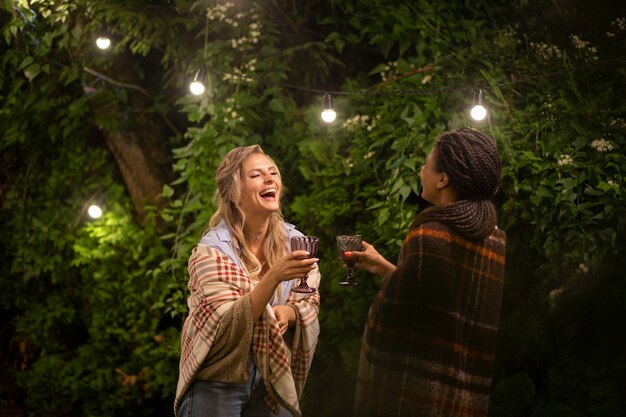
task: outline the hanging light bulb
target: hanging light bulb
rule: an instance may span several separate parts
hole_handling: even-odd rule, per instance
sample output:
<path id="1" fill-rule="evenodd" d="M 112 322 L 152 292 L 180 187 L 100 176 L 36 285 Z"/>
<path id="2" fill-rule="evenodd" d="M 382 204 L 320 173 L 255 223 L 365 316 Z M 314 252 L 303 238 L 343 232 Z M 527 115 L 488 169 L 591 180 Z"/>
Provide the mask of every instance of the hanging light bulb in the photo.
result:
<path id="1" fill-rule="evenodd" d="M 107 49 L 109 48 L 111 44 L 111 39 L 106 36 L 100 36 L 96 39 L 96 43 L 97 47 L 103 50 Z"/>
<path id="2" fill-rule="evenodd" d="M 196 80 L 192 82 L 189 86 L 190 92 L 195 95 L 200 95 L 205 92 L 205 87 L 202 82 Z"/>
<path id="3" fill-rule="evenodd" d="M 487 111 L 483 104 L 483 93 L 481 89 L 476 89 L 474 93 L 474 105 L 471 110 L 470 114 L 473 119 L 479 121 L 483 120 L 487 116 Z"/>
<path id="4" fill-rule="evenodd" d="M 97 37 L 95 42 L 97 47 L 102 50 L 108 49 L 112 45 L 110 34 L 107 28 L 106 24 L 101 24 L 100 28 L 97 30 L 96 35 Z"/>
<path id="5" fill-rule="evenodd" d="M 97 205 L 93 204 L 89 206 L 88 211 L 89 216 L 93 218 L 93 219 L 97 219 L 101 217 L 103 213 L 101 208 Z"/>
<path id="6" fill-rule="evenodd" d="M 324 96 L 324 109 L 321 114 L 321 117 L 324 122 L 329 123 L 333 122 L 336 118 L 336 113 L 332 108 L 331 96 L 328 92 Z"/>
<path id="7" fill-rule="evenodd" d="M 195 95 L 200 95 L 204 93 L 205 89 L 205 87 L 203 83 L 199 80 L 198 79 L 200 72 L 200 70 L 198 70 L 195 75 L 194 79 L 192 83 L 190 83 L 189 88 L 190 92 Z"/>

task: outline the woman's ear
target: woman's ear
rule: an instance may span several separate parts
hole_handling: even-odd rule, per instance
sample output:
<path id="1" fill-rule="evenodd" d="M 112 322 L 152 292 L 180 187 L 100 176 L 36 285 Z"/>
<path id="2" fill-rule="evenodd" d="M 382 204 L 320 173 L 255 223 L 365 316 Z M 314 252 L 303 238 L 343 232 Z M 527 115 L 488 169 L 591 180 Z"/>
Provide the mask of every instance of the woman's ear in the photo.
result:
<path id="1" fill-rule="evenodd" d="M 438 177 L 436 185 L 437 189 L 442 189 L 446 187 L 450 184 L 448 175 L 444 172 L 437 173 Z"/>

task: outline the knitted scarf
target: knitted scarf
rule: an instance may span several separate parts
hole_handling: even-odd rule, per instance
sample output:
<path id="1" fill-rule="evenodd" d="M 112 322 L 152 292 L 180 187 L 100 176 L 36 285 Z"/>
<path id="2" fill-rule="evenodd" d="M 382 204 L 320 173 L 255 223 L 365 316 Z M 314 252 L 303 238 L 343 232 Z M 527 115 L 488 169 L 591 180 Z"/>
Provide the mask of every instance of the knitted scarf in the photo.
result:
<path id="1" fill-rule="evenodd" d="M 495 207 L 491 201 L 486 200 L 462 200 L 448 204 L 436 206 L 431 206 L 421 211 L 416 217 L 412 223 L 410 228 L 412 229 L 426 222 L 435 221 L 446 224 L 456 232 L 471 239 L 483 239 L 490 235 L 496 226 L 497 220 L 497 216 Z"/>

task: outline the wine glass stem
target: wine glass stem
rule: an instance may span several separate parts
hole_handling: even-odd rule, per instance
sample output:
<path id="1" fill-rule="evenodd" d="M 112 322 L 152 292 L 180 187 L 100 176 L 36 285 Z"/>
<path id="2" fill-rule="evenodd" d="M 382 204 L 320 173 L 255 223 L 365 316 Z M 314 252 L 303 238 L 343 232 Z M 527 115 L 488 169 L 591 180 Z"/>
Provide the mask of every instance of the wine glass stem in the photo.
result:
<path id="1" fill-rule="evenodd" d="M 308 287 L 307 281 L 308 275 L 309 274 L 305 275 L 301 278 L 301 282 L 300 286 L 303 287 Z"/>

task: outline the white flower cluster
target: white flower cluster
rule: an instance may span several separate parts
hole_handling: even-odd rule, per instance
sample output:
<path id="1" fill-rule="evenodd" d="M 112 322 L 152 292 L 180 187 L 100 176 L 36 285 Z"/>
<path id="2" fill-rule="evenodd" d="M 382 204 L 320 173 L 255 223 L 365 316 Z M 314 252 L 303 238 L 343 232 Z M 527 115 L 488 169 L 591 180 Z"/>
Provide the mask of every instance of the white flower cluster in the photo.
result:
<path id="1" fill-rule="evenodd" d="M 579 36 L 575 35 L 571 34 L 573 35 L 570 35 L 570 39 L 574 47 L 578 48 L 579 49 L 585 49 L 589 47 L 591 43 L 587 41 L 583 41 Z"/>
<path id="2" fill-rule="evenodd" d="M 234 98 L 230 97 L 226 99 L 226 105 L 223 110 L 224 117 L 223 120 L 226 125 L 231 121 L 239 122 L 243 122 L 244 120 L 243 116 L 239 115 L 235 108 L 235 102 Z"/>
<path id="3" fill-rule="evenodd" d="M 258 35 L 253 37 L 252 34 L 250 37 L 244 36 L 241 37 L 236 39 L 231 39 L 231 45 L 233 49 L 237 49 L 237 48 L 247 44 L 254 44 L 258 43 L 259 39 Z M 254 33 L 259 33 L 260 35 L 260 32 L 256 32 Z"/>
<path id="4" fill-rule="evenodd" d="M 259 42 L 258 41 L 258 39 L 261 34 L 261 24 L 258 22 L 254 22 L 249 25 L 250 32 L 250 36 L 254 42 L 253 43 Z"/>
<path id="5" fill-rule="evenodd" d="M 219 21 L 227 24 L 234 28 L 239 27 L 241 21 L 248 16 L 249 13 L 239 12 L 232 16 L 228 14 L 235 5 L 231 2 L 226 2 L 207 9 L 207 19 L 210 21 Z M 261 34 L 261 25 L 258 21 L 259 17 L 256 13 L 251 16 L 253 22 L 248 26 L 246 35 L 231 40 L 231 45 L 233 49 L 240 47 L 247 44 L 255 44 L 259 42 L 259 38 Z"/>
<path id="6" fill-rule="evenodd" d="M 207 16 L 206 14 L 207 19 L 211 21 L 211 20 L 216 21 L 214 20 L 221 21 L 227 19 L 227 13 L 230 9 L 234 7 L 234 3 L 228 2 L 222 4 L 218 4 L 213 7 L 207 8 Z"/>
<path id="7" fill-rule="evenodd" d="M 547 61 L 556 58 L 561 58 L 562 53 L 557 46 L 541 42 L 537 43 L 531 41 L 530 45 L 537 55 L 545 61 Z"/>
<path id="8" fill-rule="evenodd" d="M 578 269 L 580 272 L 585 274 L 588 273 L 589 269 L 589 268 L 586 264 L 582 263 L 580 263 L 578 267 Z"/>
<path id="9" fill-rule="evenodd" d="M 368 115 L 355 115 L 353 118 L 347 119 L 342 123 L 341 127 L 347 131 L 353 133 L 359 129 L 363 128 L 370 132 L 374 129 L 376 125 L 376 121 L 380 119 L 380 114 L 371 119 Z"/>
<path id="10" fill-rule="evenodd" d="M 561 155 L 557 161 L 557 165 L 560 166 L 568 166 L 573 164 L 573 159 L 571 155 L 563 154 L 565 155 Z"/>
<path id="11" fill-rule="evenodd" d="M 389 77 L 396 73 L 398 64 L 397 62 L 389 62 L 384 65 L 382 70 L 380 74 L 381 76 L 382 81 L 386 81 L 390 78 Z"/>
<path id="12" fill-rule="evenodd" d="M 554 300 L 560 296 L 564 291 L 562 288 L 557 288 L 559 289 L 554 289 L 549 293 L 550 299 Z"/>
<path id="13" fill-rule="evenodd" d="M 557 288 L 559 289 L 554 289 L 550 291 L 548 299 L 550 307 L 553 308 L 557 305 L 558 300 L 561 296 L 563 294 L 564 290 L 563 288 Z"/>
<path id="14" fill-rule="evenodd" d="M 253 73 L 256 69 L 257 58 L 253 58 L 246 63 L 242 63 L 241 67 L 233 67 L 231 73 L 226 73 L 222 76 L 223 81 L 229 81 L 234 83 L 241 82 L 245 82 L 252 83 L 256 79 L 246 74 Z"/>
<path id="15" fill-rule="evenodd" d="M 626 31 L 626 18 L 617 18 L 617 19 L 611 22 L 611 27 L 615 27 L 618 34 L 620 32 Z M 616 36 L 616 32 L 607 32 L 607 36 L 610 37 L 614 37 Z"/>
<path id="16" fill-rule="evenodd" d="M 251 60 L 246 63 L 245 62 L 242 66 L 242 70 L 245 72 L 254 72 L 256 69 L 257 58 L 252 58 Z"/>
<path id="17" fill-rule="evenodd" d="M 234 83 L 241 81 L 251 83 L 256 80 L 253 78 L 245 75 L 241 68 L 233 67 L 231 73 L 226 73 L 222 76 L 223 81 L 230 81 Z M 244 68 L 247 66 L 244 64 Z M 251 67 L 254 68 L 254 66 Z"/>
<path id="18" fill-rule="evenodd" d="M 613 150 L 614 147 L 612 143 L 603 138 L 602 138 L 594 140 L 591 144 L 591 147 L 595 149 L 599 152 L 604 152 Z"/>
<path id="19" fill-rule="evenodd" d="M 231 46 L 235 49 L 243 46 L 250 45 L 258 44 L 261 33 L 262 26 L 259 21 L 260 19 L 258 14 L 254 13 L 251 17 L 252 22 L 247 28 L 248 32 L 247 35 L 242 36 L 236 39 L 231 39 Z M 236 16 L 237 19 L 241 19 L 245 17 L 245 13 L 238 13 Z"/>
<path id="20" fill-rule="evenodd" d="M 597 51 L 597 47 L 590 46 L 590 42 L 582 40 L 579 36 L 573 34 L 569 36 L 573 46 L 578 49 L 588 52 L 594 60 L 598 60 Z"/>
<path id="21" fill-rule="evenodd" d="M 552 126 L 555 124 L 557 119 L 556 114 L 557 107 L 554 98 L 551 94 L 547 94 L 545 100 L 542 105 L 543 109 L 542 114 Z"/>
<path id="22" fill-rule="evenodd" d="M 610 186 L 613 191 L 618 192 L 619 192 L 620 188 L 620 184 L 619 182 L 612 179 L 608 179 L 606 182 L 608 186 Z"/>

